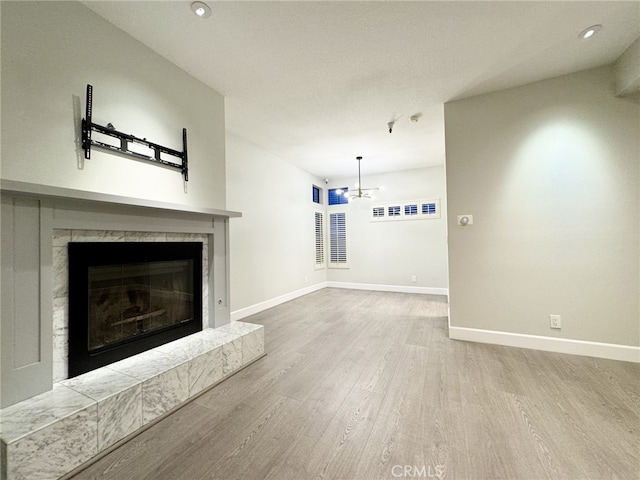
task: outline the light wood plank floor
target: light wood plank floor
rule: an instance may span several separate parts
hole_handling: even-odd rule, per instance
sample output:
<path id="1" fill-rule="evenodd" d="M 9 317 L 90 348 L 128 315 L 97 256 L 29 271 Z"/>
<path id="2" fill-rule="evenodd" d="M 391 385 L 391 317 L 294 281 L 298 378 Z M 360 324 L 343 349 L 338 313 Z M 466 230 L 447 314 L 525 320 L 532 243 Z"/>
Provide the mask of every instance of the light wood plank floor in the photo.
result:
<path id="1" fill-rule="evenodd" d="M 244 320 L 265 325 L 267 356 L 227 380 L 77 474 L 73 479 L 264 480 L 437 478 L 460 479 L 640 479 L 640 365 L 628 363 L 449 340 L 447 334 L 447 306 L 442 297 L 409 294 L 323 289 Z"/>

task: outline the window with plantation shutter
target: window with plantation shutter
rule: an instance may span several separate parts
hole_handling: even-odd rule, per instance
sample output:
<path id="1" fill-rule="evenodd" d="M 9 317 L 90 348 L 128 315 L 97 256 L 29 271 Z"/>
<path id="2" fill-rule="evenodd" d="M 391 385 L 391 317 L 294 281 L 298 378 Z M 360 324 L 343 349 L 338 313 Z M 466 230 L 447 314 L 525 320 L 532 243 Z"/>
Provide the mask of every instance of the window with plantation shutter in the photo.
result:
<path id="1" fill-rule="evenodd" d="M 405 217 L 411 216 L 418 215 L 418 205 L 414 203 L 410 203 L 412 204 L 405 204 L 404 207 L 404 213 Z"/>
<path id="2" fill-rule="evenodd" d="M 423 218 L 440 218 L 440 203 L 439 199 L 431 199 L 429 200 L 423 200 L 421 203 L 421 208 L 420 213 Z"/>
<path id="3" fill-rule="evenodd" d="M 325 257 L 324 234 L 324 213 L 319 211 L 315 211 L 314 214 L 315 253 L 315 268 L 318 269 L 325 267 Z"/>
<path id="4" fill-rule="evenodd" d="M 391 205 L 387 207 L 388 215 L 388 217 L 401 217 L 402 213 L 401 212 L 401 206 L 399 205 Z"/>
<path id="5" fill-rule="evenodd" d="M 431 215 L 436 213 L 436 203 L 434 202 L 430 202 L 428 203 L 423 203 L 422 206 L 422 214 L 429 214 Z"/>
<path id="6" fill-rule="evenodd" d="M 343 211 L 339 212 L 329 212 L 329 241 L 330 245 L 329 260 L 329 268 L 347 268 L 348 263 L 347 252 L 347 217 L 346 212 Z"/>
<path id="7" fill-rule="evenodd" d="M 372 212 L 372 220 L 384 220 L 385 218 L 385 206 L 374 206 L 376 207 L 372 207 L 371 214 Z"/>

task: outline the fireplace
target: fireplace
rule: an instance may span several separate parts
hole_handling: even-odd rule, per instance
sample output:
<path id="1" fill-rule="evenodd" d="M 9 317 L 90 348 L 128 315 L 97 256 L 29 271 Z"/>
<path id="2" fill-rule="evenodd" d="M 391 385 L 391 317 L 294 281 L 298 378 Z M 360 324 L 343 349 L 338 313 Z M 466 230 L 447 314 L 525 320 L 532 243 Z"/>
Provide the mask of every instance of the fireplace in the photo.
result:
<path id="1" fill-rule="evenodd" d="M 68 246 L 69 262 L 69 377 L 75 376 L 202 330 L 202 242 L 70 242 Z"/>

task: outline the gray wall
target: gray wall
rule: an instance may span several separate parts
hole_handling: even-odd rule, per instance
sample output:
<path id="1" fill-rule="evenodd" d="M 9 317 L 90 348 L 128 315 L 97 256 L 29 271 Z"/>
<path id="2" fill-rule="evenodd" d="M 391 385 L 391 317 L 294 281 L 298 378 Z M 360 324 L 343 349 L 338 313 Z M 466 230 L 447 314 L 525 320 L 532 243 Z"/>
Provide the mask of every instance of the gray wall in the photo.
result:
<path id="1" fill-rule="evenodd" d="M 445 104 L 445 114 L 451 318 L 452 326 L 635 346 L 640 345 L 639 278 L 640 238 L 640 106 L 629 99 L 614 97 L 615 85 L 612 67 L 604 67 Z M 457 214 L 474 214 L 474 225 L 465 227 L 455 225 Z M 562 330 L 550 330 L 548 314 L 562 314 Z"/>
<path id="2" fill-rule="evenodd" d="M 348 225 L 350 249 L 349 269 L 314 268 L 314 211 L 332 211 L 325 202 L 328 188 L 352 186 L 357 177 L 357 165 L 354 160 L 354 176 L 335 180 L 326 185 L 323 180 L 231 134 L 227 134 L 227 209 L 243 212 L 243 217 L 230 222 L 231 264 L 231 309 L 235 319 L 325 286 L 327 281 L 348 284 L 359 284 L 397 287 L 407 289 L 434 289 L 432 293 L 447 293 L 446 207 L 444 167 L 435 167 L 362 177 L 364 186 L 383 185 L 385 190 L 376 194 L 376 198 L 339 207 L 348 209 Z M 369 206 L 390 201 L 415 200 L 440 197 L 442 212 L 440 219 L 371 223 Z M 313 204 L 310 191 L 313 183 L 323 189 L 325 198 L 322 205 Z M 324 251 L 328 257 L 328 241 Z"/>
<path id="3" fill-rule="evenodd" d="M 317 184 L 321 181 L 307 172 L 239 138 L 229 134 L 227 138 L 227 204 L 230 209 L 243 212 L 242 218 L 233 219 L 230 224 L 231 261 L 231 310 L 236 311 L 250 307 L 296 291 L 307 289 L 326 280 L 325 270 L 315 270 L 314 265 L 314 207 L 311 194 L 312 184 Z"/>
<path id="4" fill-rule="evenodd" d="M 100 17 L 78 2 L 1 2 L 1 72 L 2 178 L 38 184 L 221 209 L 225 208 L 224 98 Z M 86 83 L 94 86 L 93 121 L 104 126 L 111 121 L 118 130 L 182 151 L 182 128 L 187 128 L 190 171 L 189 183 L 185 186 L 179 171 L 93 149 L 91 160 L 84 160 L 79 141 L 80 120 L 85 114 L 85 95 Z"/>
<path id="5" fill-rule="evenodd" d="M 225 165 L 224 98 L 77 2 L 1 2 L 1 179 L 10 181 L 160 202 L 167 202 L 187 207 L 225 208 Z M 55 209 L 50 200 L 6 196 L 3 192 L 1 281 L 2 305 L 0 327 L 2 350 L 0 404 L 4 406 L 50 389 L 52 380 L 52 228 L 73 228 L 69 224 L 55 219 Z M 94 86 L 93 122 L 104 125 L 111 122 L 120 130 L 178 150 L 182 150 L 182 128 L 188 128 L 190 175 L 188 184 L 184 183 L 180 172 L 94 149 L 90 160 L 84 160 L 79 138 L 80 122 L 86 105 L 85 90 L 88 83 Z M 226 253 L 226 220 L 218 218 L 215 230 L 217 237 L 210 256 L 216 260 L 214 280 L 219 289 L 212 293 L 223 302 L 216 307 L 216 321 L 229 318 Z M 154 215 L 147 209 L 128 229 L 164 231 L 167 220 L 145 223 L 145 219 Z M 213 218 L 205 217 L 206 233 L 214 235 Z M 113 226 L 106 219 L 103 228 L 126 228 Z"/>

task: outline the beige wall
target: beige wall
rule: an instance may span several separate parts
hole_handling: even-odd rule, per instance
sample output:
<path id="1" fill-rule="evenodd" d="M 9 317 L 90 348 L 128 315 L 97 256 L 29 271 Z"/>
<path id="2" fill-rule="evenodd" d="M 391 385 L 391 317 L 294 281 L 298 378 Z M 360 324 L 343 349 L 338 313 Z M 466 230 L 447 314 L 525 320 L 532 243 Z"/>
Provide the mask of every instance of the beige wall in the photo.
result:
<path id="1" fill-rule="evenodd" d="M 445 106 L 451 319 L 452 326 L 635 346 L 640 345 L 639 280 L 640 235 L 640 106 L 629 99 L 614 97 L 615 85 L 612 67 L 604 67 L 449 103 Z M 474 214 L 474 226 L 456 226 L 456 215 Z M 548 314 L 562 314 L 562 330 L 551 330 Z"/>
<path id="2" fill-rule="evenodd" d="M 225 209 L 224 98 L 100 17 L 78 2 L 45 2 L 1 2 L 2 130 L 2 178 L 11 180 L 204 207 Z M 187 128 L 190 177 L 186 189 L 179 171 L 93 149 L 91 159 L 85 161 L 79 141 L 80 120 L 85 114 L 85 95 L 86 83 L 94 86 L 93 121 L 104 126 L 110 122 L 119 130 L 182 151 L 182 127 Z"/>

